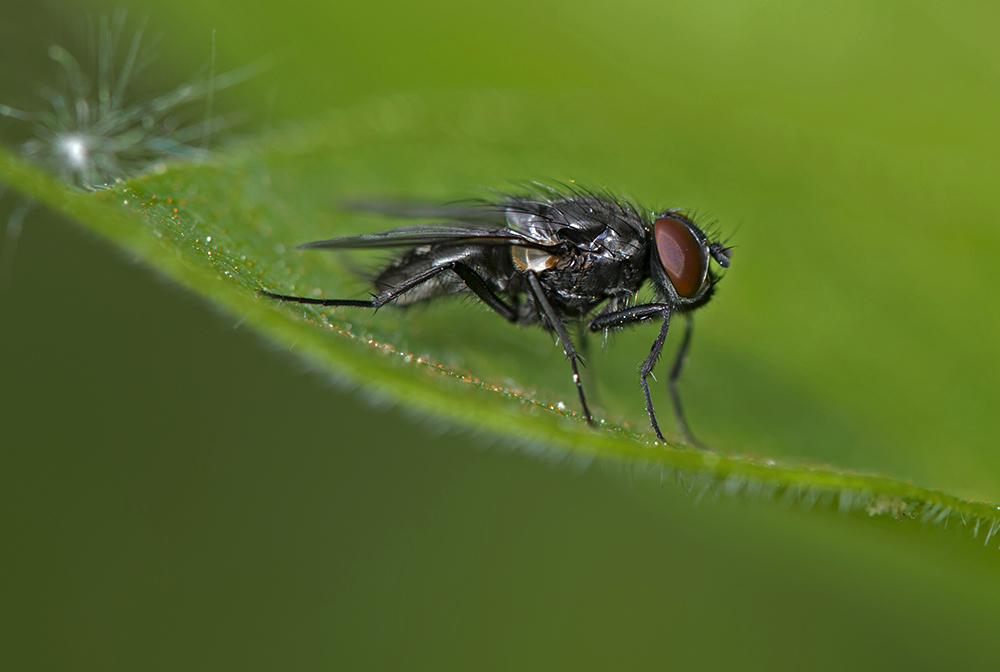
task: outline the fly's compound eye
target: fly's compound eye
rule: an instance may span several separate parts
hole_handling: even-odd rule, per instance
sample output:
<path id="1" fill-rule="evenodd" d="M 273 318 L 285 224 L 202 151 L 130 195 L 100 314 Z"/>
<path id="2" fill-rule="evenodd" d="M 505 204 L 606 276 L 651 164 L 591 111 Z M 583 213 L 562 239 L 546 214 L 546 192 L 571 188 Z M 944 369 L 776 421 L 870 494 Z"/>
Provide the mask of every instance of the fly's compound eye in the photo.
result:
<path id="1" fill-rule="evenodd" d="M 703 246 L 686 223 L 679 219 L 667 216 L 657 219 L 654 225 L 654 236 L 660 261 L 676 291 L 681 297 L 690 297 L 695 295 L 701 287 L 705 278 L 707 261 Z"/>

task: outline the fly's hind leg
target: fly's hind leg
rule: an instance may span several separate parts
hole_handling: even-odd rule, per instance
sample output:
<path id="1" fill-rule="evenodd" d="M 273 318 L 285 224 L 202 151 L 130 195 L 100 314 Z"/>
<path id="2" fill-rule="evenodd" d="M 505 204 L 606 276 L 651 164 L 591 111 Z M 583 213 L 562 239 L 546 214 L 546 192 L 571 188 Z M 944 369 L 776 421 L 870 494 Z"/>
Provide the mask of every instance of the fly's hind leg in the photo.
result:
<path id="1" fill-rule="evenodd" d="M 495 294 L 483 278 L 470 266 L 460 261 L 452 261 L 423 271 L 374 296 L 369 300 L 337 299 L 323 299 L 273 293 L 266 290 L 260 290 L 261 295 L 282 301 L 313 305 L 330 306 L 364 307 L 378 309 L 410 290 L 432 279 L 441 273 L 450 270 L 460 277 L 469 289 L 488 306 L 507 320 L 513 322 L 517 316 L 516 310 Z"/>

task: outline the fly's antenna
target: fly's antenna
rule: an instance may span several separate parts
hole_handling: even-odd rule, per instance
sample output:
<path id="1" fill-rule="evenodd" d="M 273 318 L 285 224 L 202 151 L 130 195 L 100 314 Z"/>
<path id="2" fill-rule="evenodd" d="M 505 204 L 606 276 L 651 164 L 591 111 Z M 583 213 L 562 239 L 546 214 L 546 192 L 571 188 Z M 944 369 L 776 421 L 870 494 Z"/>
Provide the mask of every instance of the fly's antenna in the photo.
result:
<path id="1" fill-rule="evenodd" d="M 709 244 L 709 252 L 713 259 L 723 268 L 729 268 L 733 249 L 732 247 L 726 247 L 722 242 L 718 242 Z"/>
<path id="2" fill-rule="evenodd" d="M 729 267 L 733 251 L 736 246 L 728 246 L 729 241 L 733 239 L 742 226 L 743 222 L 740 222 L 729 236 L 724 240 L 710 244 L 709 249 L 711 255 L 721 267 L 725 268 Z"/>

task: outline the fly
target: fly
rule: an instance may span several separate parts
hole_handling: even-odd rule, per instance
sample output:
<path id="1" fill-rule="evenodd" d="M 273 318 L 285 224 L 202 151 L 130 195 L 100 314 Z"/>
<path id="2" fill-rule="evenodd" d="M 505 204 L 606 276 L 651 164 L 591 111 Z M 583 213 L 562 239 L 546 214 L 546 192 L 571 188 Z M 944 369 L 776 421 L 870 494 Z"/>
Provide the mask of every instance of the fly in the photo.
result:
<path id="1" fill-rule="evenodd" d="M 709 302 L 719 277 L 710 266 L 710 261 L 728 269 L 732 250 L 719 241 L 713 241 L 679 208 L 655 213 L 642 211 L 626 200 L 603 192 L 576 190 L 566 192 L 538 185 L 530 194 L 510 196 L 476 206 L 419 207 L 372 203 L 359 207 L 395 216 L 424 218 L 438 223 L 402 227 L 375 233 L 310 242 L 298 247 L 308 249 L 402 248 L 402 252 L 371 279 L 378 293 L 370 299 L 320 299 L 261 292 L 272 299 L 306 304 L 377 309 L 389 303 L 405 306 L 443 296 L 471 292 L 501 317 L 520 326 L 536 324 L 556 335 L 569 361 L 583 412 L 589 424 L 594 424 L 578 371 L 579 355 L 565 326 L 568 321 L 583 322 L 590 332 L 605 332 L 641 322 L 660 321 L 660 327 L 649 354 L 638 370 L 650 423 L 659 440 L 665 440 L 658 425 L 647 381 L 661 353 L 673 314 L 686 316 L 682 340 L 667 381 L 679 430 L 688 442 L 700 447 L 687 426 L 677 386 L 692 334 L 691 312 Z M 631 304 L 638 291 L 648 279 L 652 284 L 656 301 Z"/>

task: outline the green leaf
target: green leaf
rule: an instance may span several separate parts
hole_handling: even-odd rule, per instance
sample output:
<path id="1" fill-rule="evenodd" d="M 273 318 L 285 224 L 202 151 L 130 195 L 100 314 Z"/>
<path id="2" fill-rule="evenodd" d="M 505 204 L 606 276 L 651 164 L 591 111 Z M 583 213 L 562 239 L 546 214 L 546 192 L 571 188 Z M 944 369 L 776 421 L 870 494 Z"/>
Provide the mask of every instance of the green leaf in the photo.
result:
<path id="1" fill-rule="evenodd" d="M 381 99 L 318 121 L 218 149 L 209 163 L 154 165 L 146 174 L 95 194 L 71 191 L 6 153 L 0 153 L 0 178 L 23 193 L 73 218 L 262 332 L 337 379 L 425 415 L 491 434 L 554 460 L 583 465 L 598 457 L 662 475 L 673 472 L 689 487 L 736 496 L 839 508 L 944 525 L 955 521 L 967 526 L 972 536 L 989 540 L 1000 526 L 998 508 L 892 478 L 807 463 L 836 456 L 844 467 L 866 437 L 839 414 L 836 371 L 823 370 L 815 387 L 786 382 L 775 368 L 755 363 L 767 347 L 744 342 L 763 326 L 740 283 L 770 285 L 788 306 L 812 299 L 769 269 L 755 268 L 753 249 L 738 249 L 720 297 L 698 314 L 698 334 L 686 378 L 696 430 L 720 449 L 714 453 L 655 442 L 646 426 L 635 370 L 653 335 L 641 328 L 590 354 L 585 382 L 593 392 L 600 428 L 591 430 L 580 418 L 563 356 L 548 334 L 507 325 L 473 302 L 446 301 L 407 310 L 364 311 L 277 304 L 258 295 L 259 289 L 326 297 L 363 296 L 368 289 L 356 269 L 378 263 L 379 255 L 335 255 L 291 249 L 300 242 L 386 228 L 381 218 L 339 210 L 345 199 L 370 196 L 442 201 L 483 193 L 469 190 L 475 183 L 503 188 L 505 177 L 569 176 L 559 173 L 558 162 L 585 150 L 605 159 L 613 143 L 583 148 L 578 142 L 598 130 L 572 118 L 572 110 L 583 104 L 612 106 L 614 101 L 564 96 L 555 111 L 551 102 L 530 95 L 490 93 Z M 784 408 L 763 410 L 777 433 L 811 426 L 816 444 L 796 455 L 788 441 L 756 442 L 760 430 L 745 415 L 761 399 L 782 401 Z M 716 404 L 712 397 L 729 379 L 744 389 Z M 644 204 L 657 195 L 639 179 L 634 196 Z M 665 417 L 670 406 L 661 391 L 657 404 Z M 259 390 L 261 410 L 267 410 L 268 390 Z M 523 165 L 534 166 L 536 175 L 517 175 Z M 734 321 L 747 325 L 745 331 L 725 328 Z M 797 244 L 807 251 L 811 246 L 805 233 Z M 570 165 L 587 163 L 576 155 Z"/>

